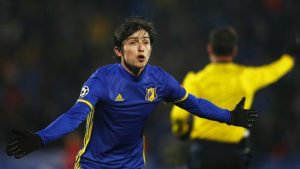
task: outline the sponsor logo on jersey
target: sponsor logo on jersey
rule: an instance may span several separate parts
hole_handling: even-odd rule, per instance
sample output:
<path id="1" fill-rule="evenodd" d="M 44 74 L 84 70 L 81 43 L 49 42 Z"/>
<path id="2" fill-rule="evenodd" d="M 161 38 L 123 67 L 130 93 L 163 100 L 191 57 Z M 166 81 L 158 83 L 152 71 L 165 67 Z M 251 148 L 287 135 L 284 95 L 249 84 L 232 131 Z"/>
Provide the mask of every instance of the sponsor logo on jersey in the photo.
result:
<path id="1" fill-rule="evenodd" d="M 119 102 L 124 101 L 123 96 L 119 93 L 115 99 L 116 102 Z"/>

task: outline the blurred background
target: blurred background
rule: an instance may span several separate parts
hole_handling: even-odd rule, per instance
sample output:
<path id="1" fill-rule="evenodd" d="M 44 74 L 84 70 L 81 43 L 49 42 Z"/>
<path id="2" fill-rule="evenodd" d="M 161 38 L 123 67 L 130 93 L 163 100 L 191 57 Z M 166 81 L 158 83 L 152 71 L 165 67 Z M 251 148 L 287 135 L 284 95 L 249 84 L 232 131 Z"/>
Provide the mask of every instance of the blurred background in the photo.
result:
<path id="1" fill-rule="evenodd" d="M 19 160 L 7 157 L 4 152 L 4 145 L 12 139 L 10 132 L 12 128 L 28 129 L 37 131 L 45 127 L 74 104 L 80 92 L 82 85 L 97 68 L 105 64 L 114 63 L 113 57 L 113 34 L 116 27 L 128 16 L 137 15 L 148 17 L 154 22 L 158 32 L 153 49 L 150 64 L 161 66 L 181 82 L 187 72 L 200 70 L 209 62 L 206 51 L 206 44 L 209 31 L 218 26 L 230 25 L 236 28 L 240 37 L 239 46 L 239 53 L 236 59 L 238 63 L 250 65 L 259 65 L 266 64 L 280 57 L 284 48 L 292 34 L 300 31 L 300 0 L 189 0 L 184 1 L 176 0 L 129 0 L 125 1 L 111 0 L 25 0 L 0 0 L 0 150 L 0 169 L 69 169 L 80 146 L 84 129 L 84 124 L 75 132 Z M 254 108 L 259 111 L 260 117 L 252 133 L 251 143 L 253 150 L 251 168 L 258 169 L 300 169 L 300 75 L 298 58 L 295 68 L 286 76 L 277 83 L 259 91 L 254 99 Z M 184 169 L 186 161 L 186 149 L 189 143 L 177 140 L 171 133 L 169 115 L 171 104 L 161 104 L 152 114 L 147 122 L 145 133 L 147 140 L 147 169 Z"/>

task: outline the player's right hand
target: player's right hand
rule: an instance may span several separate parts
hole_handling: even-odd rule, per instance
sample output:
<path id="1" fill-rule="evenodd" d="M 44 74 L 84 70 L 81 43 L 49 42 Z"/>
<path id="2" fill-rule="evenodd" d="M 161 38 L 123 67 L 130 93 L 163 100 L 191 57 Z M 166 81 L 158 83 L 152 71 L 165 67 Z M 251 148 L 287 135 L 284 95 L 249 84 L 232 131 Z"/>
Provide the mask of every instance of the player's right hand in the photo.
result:
<path id="1" fill-rule="evenodd" d="M 231 117 L 231 121 L 230 123 L 231 125 L 240 126 L 247 128 L 251 128 L 256 120 L 258 116 L 257 112 L 254 110 L 248 109 L 244 109 L 245 99 L 245 97 L 244 96 L 241 100 L 231 112 L 230 110 Z"/>
<path id="2" fill-rule="evenodd" d="M 42 144 L 42 139 L 36 134 L 28 130 L 19 130 L 13 129 L 12 132 L 18 137 L 11 142 L 11 143 L 6 146 L 5 151 L 6 152 L 8 156 L 14 156 L 16 159 L 21 158 L 33 151 L 39 148 Z"/>

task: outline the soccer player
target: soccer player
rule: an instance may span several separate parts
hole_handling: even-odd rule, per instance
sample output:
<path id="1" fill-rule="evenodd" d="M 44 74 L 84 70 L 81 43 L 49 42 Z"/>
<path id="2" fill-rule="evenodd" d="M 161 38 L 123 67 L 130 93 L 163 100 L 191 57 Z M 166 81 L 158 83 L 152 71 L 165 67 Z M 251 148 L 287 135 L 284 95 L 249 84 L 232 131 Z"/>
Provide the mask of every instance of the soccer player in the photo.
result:
<path id="1" fill-rule="evenodd" d="M 139 169 L 143 167 L 145 162 L 143 151 L 143 132 L 145 121 L 157 104 L 163 101 L 173 103 L 197 116 L 219 121 L 223 123 L 247 127 L 251 127 L 257 116 L 256 111 L 242 108 L 245 100 L 243 98 L 232 111 L 220 108 L 216 106 L 207 100 L 194 97 L 193 95 L 187 93 L 185 89 L 169 74 L 161 68 L 148 64 L 152 49 L 152 45 L 154 41 L 155 30 L 152 22 L 139 17 L 133 17 L 125 20 L 116 30 L 114 36 L 114 50 L 116 55 L 119 59 L 120 63 L 103 66 L 97 69 L 83 85 L 79 98 L 73 107 L 59 117 L 47 127 L 35 133 L 28 130 L 24 131 L 13 131 L 19 137 L 11 143 L 7 145 L 6 150 L 7 154 L 16 158 L 20 158 L 42 146 L 40 145 L 45 145 L 69 133 L 78 127 L 80 123 L 86 120 L 86 131 L 82 147 L 76 158 L 75 169 L 93 169 L 97 168 L 114 169 L 120 168 L 125 169 Z"/>
<path id="2" fill-rule="evenodd" d="M 183 82 L 183 87 L 190 93 L 198 97 L 207 99 L 219 106 L 226 109 L 232 109 L 237 101 L 246 96 L 245 108 L 250 108 L 256 91 L 276 81 L 292 69 L 294 62 L 293 56 L 299 48 L 299 38 L 297 43 L 293 43 L 279 59 L 269 64 L 256 67 L 241 65 L 234 63 L 233 60 L 237 53 L 238 34 L 232 27 L 221 27 L 213 30 L 210 34 L 207 49 L 211 63 L 207 65 L 204 69 L 197 72 L 189 72 L 186 76 Z M 249 130 L 245 128 L 226 124 L 195 116 L 190 119 L 190 114 L 185 110 L 179 107 L 174 106 L 171 112 L 172 131 L 178 137 L 182 139 L 190 138 L 192 141 L 189 148 L 187 161 L 189 169 L 241 169 L 246 168 L 248 159 L 249 149 L 247 142 L 249 135 Z"/>

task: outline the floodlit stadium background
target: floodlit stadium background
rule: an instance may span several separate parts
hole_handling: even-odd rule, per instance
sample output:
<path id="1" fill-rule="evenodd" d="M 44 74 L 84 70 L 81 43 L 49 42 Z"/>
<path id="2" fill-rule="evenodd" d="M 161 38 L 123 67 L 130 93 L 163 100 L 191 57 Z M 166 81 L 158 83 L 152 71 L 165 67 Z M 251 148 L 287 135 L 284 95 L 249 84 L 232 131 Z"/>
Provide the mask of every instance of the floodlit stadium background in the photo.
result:
<path id="1" fill-rule="evenodd" d="M 113 32 L 117 25 L 130 15 L 139 15 L 148 17 L 153 20 L 158 31 L 151 58 L 149 63 L 159 65 L 175 76 L 178 81 L 182 81 L 185 74 L 191 70 L 197 71 L 205 66 L 208 62 L 206 51 L 206 43 L 208 32 L 217 26 L 230 25 L 236 28 L 240 36 L 239 53 L 236 59 L 238 63 L 253 65 L 268 63 L 279 57 L 291 33 L 300 31 L 300 1 L 296 0 L 189 0 L 185 1 L 175 0 L 130 0 L 126 1 L 110 0 L 87 0 L 81 1 L 51 0 L 42 0 L 38 1 L 30 0 L 0 0 L 0 147 L 0 169 L 67 169 L 65 161 L 71 161 L 75 150 L 84 130 L 83 126 L 74 133 L 20 160 L 6 157 L 3 151 L 6 143 L 11 139 L 10 130 L 14 128 L 27 128 L 36 131 L 45 127 L 63 112 L 73 105 L 79 94 L 82 85 L 89 76 L 96 68 L 105 64 L 113 63 Z M 295 69 L 278 82 L 258 92 L 253 106 L 261 113 L 257 124 L 252 133 L 252 146 L 254 151 L 251 167 L 257 169 L 289 169 L 300 168 L 300 104 L 299 56 Z M 147 139 L 147 169 L 185 169 L 185 152 L 189 142 L 180 142 L 170 133 L 169 113 L 171 106 L 161 104 L 149 118 L 145 132 Z"/>

